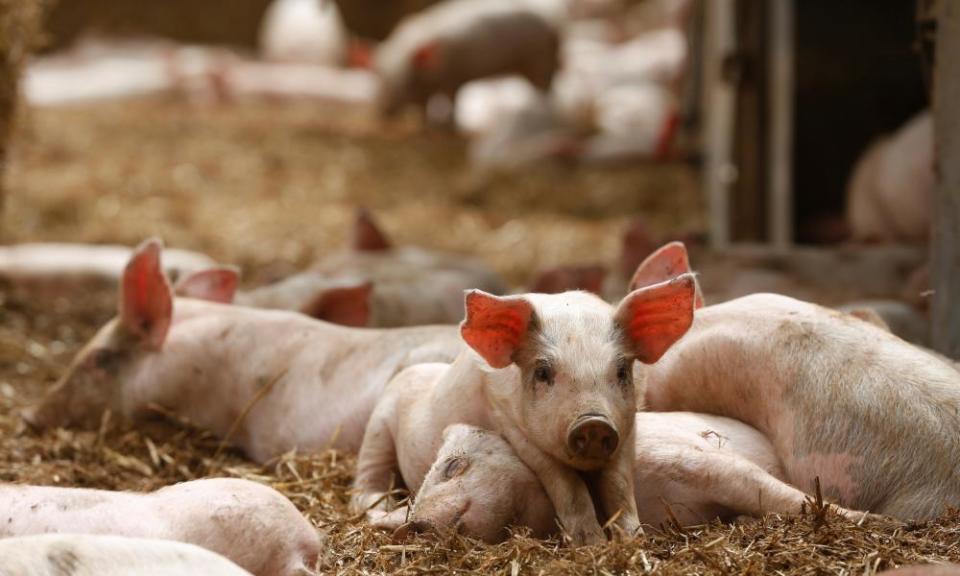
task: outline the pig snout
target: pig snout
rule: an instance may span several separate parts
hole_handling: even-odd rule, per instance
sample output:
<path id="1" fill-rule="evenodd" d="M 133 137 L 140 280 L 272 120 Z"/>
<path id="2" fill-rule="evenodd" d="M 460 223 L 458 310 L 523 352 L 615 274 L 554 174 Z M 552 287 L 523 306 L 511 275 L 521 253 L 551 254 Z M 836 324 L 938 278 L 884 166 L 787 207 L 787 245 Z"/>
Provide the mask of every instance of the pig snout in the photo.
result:
<path id="1" fill-rule="evenodd" d="M 582 459 L 593 461 L 605 461 L 611 458 L 619 446 L 619 434 L 609 418 L 600 414 L 590 413 L 579 416 L 569 428 L 567 438 L 567 445 L 570 452 L 575 456 Z"/>
<path id="2" fill-rule="evenodd" d="M 430 522 L 420 519 L 408 522 L 398 527 L 392 534 L 392 540 L 395 542 L 404 542 L 411 536 L 415 534 L 421 534 L 436 533 L 436 526 Z"/>

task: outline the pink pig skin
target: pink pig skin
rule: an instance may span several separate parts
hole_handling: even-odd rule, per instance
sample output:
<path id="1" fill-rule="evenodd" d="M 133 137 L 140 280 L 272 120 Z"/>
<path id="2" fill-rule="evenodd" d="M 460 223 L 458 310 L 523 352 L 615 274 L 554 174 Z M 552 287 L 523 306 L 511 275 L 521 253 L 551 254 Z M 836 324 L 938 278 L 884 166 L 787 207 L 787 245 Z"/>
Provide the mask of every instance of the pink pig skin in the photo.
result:
<path id="1" fill-rule="evenodd" d="M 197 545 L 220 554 L 257 576 L 282 576 L 298 574 L 301 569 L 313 566 L 320 551 L 320 542 L 317 532 L 300 514 L 290 501 L 271 488 L 250 481 L 235 479 L 205 479 L 178 484 L 145 494 L 74 488 L 10 485 L 0 485 L 0 539 L 50 533 L 104 535 L 171 540 Z"/>

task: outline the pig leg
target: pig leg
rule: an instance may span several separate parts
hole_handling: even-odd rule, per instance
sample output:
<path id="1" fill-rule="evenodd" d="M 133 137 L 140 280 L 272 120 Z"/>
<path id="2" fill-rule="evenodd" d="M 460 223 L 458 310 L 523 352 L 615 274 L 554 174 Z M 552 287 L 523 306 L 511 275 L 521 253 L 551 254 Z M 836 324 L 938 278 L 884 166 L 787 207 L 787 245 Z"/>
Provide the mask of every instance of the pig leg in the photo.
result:
<path id="1" fill-rule="evenodd" d="M 613 524 L 620 528 L 628 536 L 632 536 L 639 532 L 641 526 L 637 510 L 634 488 L 635 440 L 632 431 L 624 444 L 616 461 L 601 472 L 598 485 L 600 501 L 606 515 L 611 516 L 620 512 Z"/>
<path id="2" fill-rule="evenodd" d="M 563 465 L 531 444 L 523 433 L 513 426 L 500 428 L 504 436 L 513 447 L 519 457 L 537 476 L 554 506 L 561 525 L 574 546 L 603 543 L 606 539 L 597 519 L 596 512 L 589 492 L 585 483 L 575 471 Z"/>
<path id="3" fill-rule="evenodd" d="M 371 519 L 377 518 L 389 510 L 389 492 L 395 483 L 399 467 L 397 457 L 395 441 L 387 420 L 382 411 L 376 410 L 369 421 L 358 456 L 357 469 L 354 485 L 354 493 L 351 499 L 350 508 L 352 513 L 357 514 L 367 512 Z"/>
<path id="4" fill-rule="evenodd" d="M 678 461 L 687 460 L 682 472 L 686 477 L 683 481 L 691 488 L 714 497 L 717 503 L 740 515 L 761 516 L 768 513 L 798 513 L 808 498 L 807 494 L 780 480 L 752 462 L 743 458 L 721 453 L 698 452 L 694 455 L 686 455 Z M 858 521 L 867 513 L 848 510 L 834 505 L 835 510 L 846 518 Z"/>

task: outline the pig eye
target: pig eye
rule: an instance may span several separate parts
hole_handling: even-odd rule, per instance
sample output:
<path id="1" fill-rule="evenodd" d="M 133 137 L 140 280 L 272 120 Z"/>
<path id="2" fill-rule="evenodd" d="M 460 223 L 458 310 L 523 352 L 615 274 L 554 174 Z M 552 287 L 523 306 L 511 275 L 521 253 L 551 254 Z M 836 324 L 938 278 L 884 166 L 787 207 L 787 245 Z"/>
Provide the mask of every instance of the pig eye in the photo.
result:
<path id="1" fill-rule="evenodd" d="M 533 376 L 535 381 L 551 385 L 553 384 L 553 369 L 548 365 L 544 363 L 540 363 L 535 368 Z"/>
<path id="2" fill-rule="evenodd" d="M 622 384 L 628 384 L 632 377 L 631 363 L 623 359 L 618 365 L 617 374 L 618 381 Z"/>
<path id="3" fill-rule="evenodd" d="M 455 457 L 448 460 L 444 469 L 443 475 L 446 480 L 449 480 L 462 474 L 468 468 L 468 463 L 466 459 L 462 457 Z"/>

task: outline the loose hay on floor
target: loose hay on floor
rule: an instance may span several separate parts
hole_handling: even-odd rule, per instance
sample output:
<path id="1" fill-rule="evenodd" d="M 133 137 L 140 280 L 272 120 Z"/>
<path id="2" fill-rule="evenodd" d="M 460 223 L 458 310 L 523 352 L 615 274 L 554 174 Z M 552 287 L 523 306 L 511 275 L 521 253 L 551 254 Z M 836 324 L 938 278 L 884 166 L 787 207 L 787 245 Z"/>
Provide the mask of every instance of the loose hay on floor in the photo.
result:
<path id="1" fill-rule="evenodd" d="M 5 291 L 0 293 L 0 481 L 143 491 L 186 480 L 212 476 L 242 477 L 268 484 L 285 493 L 325 536 L 326 544 L 320 567 L 322 573 L 363 574 L 445 574 L 453 572 L 513 575 L 562 574 L 867 574 L 903 564 L 960 560 L 960 513 L 952 512 L 935 521 L 910 524 L 873 518 L 858 526 L 836 516 L 811 511 L 803 515 L 739 520 L 730 525 L 718 523 L 683 529 L 668 527 L 664 533 L 648 533 L 630 541 L 572 550 L 555 540 L 540 541 L 517 535 L 501 545 L 490 546 L 453 535 L 434 540 L 418 537 L 402 545 L 391 541 L 390 536 L 373 530 L 348 513 L 349 488 L 355 464 L 354 457 L 332 451 L 317 455 L 289 454 L 266 466 L 253 465 L 232 449 L 223 450 L 222 441 L 159 412 L 155 419 L 133 430 L 109 419 L 99 431 L 55 430 L 39 435 L 25 427 L 16 411 L 38 397 L 56 378 L 82 344 L 113 311 L 113 294 L 95 294 L 83 299 L 65 299 L 53 306 L 40 308 Z"/>

